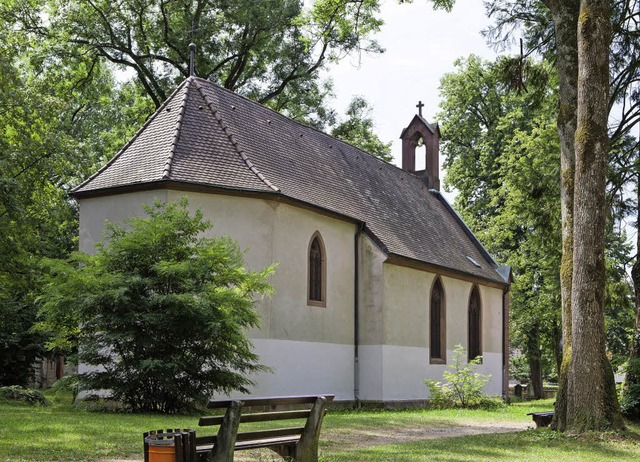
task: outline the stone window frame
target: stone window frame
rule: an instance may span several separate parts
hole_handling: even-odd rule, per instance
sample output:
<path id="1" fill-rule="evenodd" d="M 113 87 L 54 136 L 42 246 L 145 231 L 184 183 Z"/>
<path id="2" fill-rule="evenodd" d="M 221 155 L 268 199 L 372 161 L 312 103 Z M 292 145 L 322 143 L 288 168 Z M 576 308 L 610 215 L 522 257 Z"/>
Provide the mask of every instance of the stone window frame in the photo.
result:
<path id="1" fill-rule="evenodd" d="M 446 347 L 446 293 L 444 289 L 444 285 L 440 276 L 436 276 L 431 286 L 429 301 L 429 354 L 430 364 L 446 364 L 446 356 L 447 352 Z M 434 290 L 439 286 L 440 292 L 439 321 L 440 327 L 439 331 L 437 334 L 437 339 L 439 342 L 440 356 L 434 356 L 434 350 L 433 346 L 436 339 L 434 339 L 434 327 L 433 322 L 434 316 L 433 312 L 434 306 Z"/>
<path id="2" fill-rule="evenodd" d="M 315 231 L 309 241 L 307 256 L 307 306 L 326 307 L 326 288 L 327 284 L 326 277 L 327 272 L 326 253 L 326 248 L 322 237 L 320 231 Z M 320 269 L 316 268 L 312 268 L 312 248 L 315 241 L 318 242 L 320 257 Z M 313 278 L 314 274 L 320 276 L 320 282 Z M 319 299 L 311 297 L 319 293 Z M 316 287 L 312 287 L 315 283 Z"/>

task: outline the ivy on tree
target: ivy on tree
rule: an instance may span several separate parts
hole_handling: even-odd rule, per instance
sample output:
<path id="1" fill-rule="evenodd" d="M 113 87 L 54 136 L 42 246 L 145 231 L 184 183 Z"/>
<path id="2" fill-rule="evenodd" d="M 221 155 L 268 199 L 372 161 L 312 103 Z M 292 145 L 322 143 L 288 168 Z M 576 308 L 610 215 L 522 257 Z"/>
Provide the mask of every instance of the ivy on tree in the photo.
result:
<path id="1" fill-rule="evenodd" d="M 271 266 L 257 273 L 243 268 L 243 254 L 235 242 L 225 237 L 201 237 L 213 227 L 200 210 L 190 215 L 187 200 L 183 199 L 179 204 L 158 202 L 143 208 L 148 216 L 129 219 L 122 225 L 107 224 L 104 244 L 98 244 L 95 256 L 78 253 L 68 260 L 48 260 L 49 276 L 41 302 L 42 325 L 62 334 L 57 340 L 63 342 L 77 334 L 80 361 L 92 368 L 80 376 L 83 387 L 94 390 L 109 390 L 112 398 L 122 402 L 135 412 L 186 412 L 216 392 L 246 391 L 252 382 L 247 375 L 267 369 L 260 365 L 245 332 L 247 328 L 256 327 L 260 324 L 254 294 L 265 295 L 272 291 L 267 279 L 273 270 Z"/>

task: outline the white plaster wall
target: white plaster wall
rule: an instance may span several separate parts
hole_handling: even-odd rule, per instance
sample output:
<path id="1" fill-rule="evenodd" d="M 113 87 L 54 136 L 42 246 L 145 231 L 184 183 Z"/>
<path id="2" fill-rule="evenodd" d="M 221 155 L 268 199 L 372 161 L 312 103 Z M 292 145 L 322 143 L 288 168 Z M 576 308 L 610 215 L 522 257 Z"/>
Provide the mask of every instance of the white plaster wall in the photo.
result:
<path id="1" fill-rule="evenodd" d="M 472 283 L 465 281 L 449 277 L 441 277 L 442 282 L 445 295 L 446 319 L 446 335 L 447 357 L 447 363 L 450 363 L 452 359 L 450 351 L 452 351 L 455 345 L 461 344 L 467 349 L 468 339 L 468 306 Z M 430 293 L 426 308 L 428 313 L 429 307 Z M 481 307 L 485 308 L 484 303 Z"/>
<path id="2" fill-rule="evenodd" d="M 426 347 L 428 343 L 428 319 L 429 293 L 432 282 L 435 276 L 431 273 L 391 264 L 383 264 L 384 276 L 384 286 L 383 309 L 384 329 L 383 344 L 419 347 Z"/>
<path id="3" fill-rule="evenodd" d="M 254 348 L 261 354 L 261 363 L 272 368 L 276 373 L 260 373 L 250 378 L 258 384 L 250 390 L 250 396 L 271 396 L 309 394 L 334 394 L 337 400 L 353 400 L 353 345 L 266 339 L 254 339 Z M 245 395 L 236 392 L 230 397 L 240 397 Z"/>
<path id="4" fill-rule="evenodd" d="M 382 401 L 384 397 L 384 377 L 385 371 L 383 367 L 383 355 L 384 345 L 359 345 L 359 399 L 366 401 Z"/>
<path id="5" fill-rule="evenodd" d="M 383 266 L 386 256 L 368 236 L 361 234 L 359 241 L 359 316 L 360 345 L 378 345 L 383 343 L 383 311 L 384 283 Z"/>
<path id="6" fill-rule="evenodd" d="M 262 316 L 262 327 L 249 332 L 262 363 L 275 369 L 273 374 L 260 374 L 257 378 L 259 383 L 251 394 L 272 395 L 307 393 L 335 393 L 339 399 L 353 399 L 354 375 L 354 291 L 354 239 L 356 225 L 305 209 L 271 200 L 188 192 L 191 210 L 200 209 L 215 224 L 211 234 L 231 236 L 246 251 L 245 262 L 248 269 L 259 270 L 274 262 L 280 264 L 271 280 L 276 292 L 272 297 L 261 300 L 257 306 Z M 360 261 L 360 338 L 359 387 L 361 400 L 398 400 L 427 398 L 425 379 L 441 380 L 445 365 L 429 365 L 429 303 L 431 286 L 436 275 L 432 273 L 385 263 L 385 255 L 367 236 L 362 235 L 359 243 Z M 140 204 L 151 203 L 155 199 L 177 201 L 186 193 L 178 191 L 156 190 L 80 200 L 80 249 L 91 253 L 96 242 L 101 242 L 105 219 L 115 222 L 143 213 Z M 484 362 L 479 371 L 493 375 L 487 393 L 501 394 L 502 357 L 502 289 L 480 286 L 482 305 L 482 342 Z M 454 344 L 467 344 L 467 306 L 472 283 L 450 277 L 442 277 L 446 300 L 446 330 L 447 362 L 450 363 Z M 316 230 L 321 233 L 327 253 L 327 307 L 307 306 L 307 256 L 309 241 Z"/>
<path id="7" fill-rule="evenodd" d="M 95 253 L 95 244 L 103 241 L 104 224 L 106 220 L 115 223 L 120 223 L 126 218 L 144 214 L 141 204 L 151 204 L 156 200 L 166 201 L 167 190 L 155 190 L 153 191 L 135 192 L 126 194 L 101 197 L 87 198 L 79 200 L 79 250 L 91 254 Z"/>
<path id="8" fill-rule="evenodd" d="M 502 303 L 503 301 L 503 289 L 495 288 L 484 286 L 480 286 L 480 291 L 482 306 L 482 317 L 483 333 L 482 346 L 484 354 L 495 353 L 501 355 L 502 351 L 503 335 L 502 327 L 503 309 Z M 490 309 L 484 309 L 486 305 Z"/>
<path id="9" fill-rule="evenodd" d="M 245 263 L 248 269 L 260 270 L 273 263 L 278 265 L 270 281 L 276 291 L 271 298 L 262 300 L 258 307 L 262 315 L 262 328 L 250 331 L 249 337 L 333 343 L 353 345 L 354 255 L 354 236 L 357 228 L 354 224 L 331 218 L 309 210 L 274 201 L 226 195 L 218 195 L 190 192 L 188 196 L 190 209 L 199 209 L 215 224 L 211 234 L 229 236 L 238 242 L 241 248 L 246 250 Z M 327 271 L 326 292 L 327 296 L 326 307 L 307 306 L 307 279 L 308 249 L 311 238 L 316 231 L 320 232 L 325 246 Z M 169 191 L 168 200 L 178 201 L 185 193 L 177 191 Z"/>
<path id="10" fill-rule="evenodd" d="M 383 332 L 383 343 L 361 346 L 361 400 L 391 400 L 424 399 L 428 397 L 428 392 L 424 383 L 425 379 L 442 380 L 442 374 L 452 362 L 453 348 L 457 343 L 467 347 L 468 331 L 468 304 L 472 283 L 451 277 L 441 277 L 446 301 L 446 350 L 447 365 L 429 364 L 429 305 L 431 288 L 436 275 L 430 272 L 384 263 L 383 268 L 383 282 L 382 307 L 384 323 Z M 482 306 L 482 332 L 483 364 L 477 368 L 478 372 L 492 375 L 485 391 L 490 395 L 502 395 L 502 289 L 480 286 Z M 377 383 L 378 376 L 383 379 Z"/>
<path id="11" fill-rule="evenodd" d="M 359 355 L 358 370 L 359 380 L 358 387 L 359 391 L 358 398 L 364 400 L 381 401 L 383 396 L 383 370 L 382 366 L 383 334 L 383 299 L 384 295 L 383 262 L 387 257 L 367 235 L 361 234 L 359 241 L 359 343 Z"/>

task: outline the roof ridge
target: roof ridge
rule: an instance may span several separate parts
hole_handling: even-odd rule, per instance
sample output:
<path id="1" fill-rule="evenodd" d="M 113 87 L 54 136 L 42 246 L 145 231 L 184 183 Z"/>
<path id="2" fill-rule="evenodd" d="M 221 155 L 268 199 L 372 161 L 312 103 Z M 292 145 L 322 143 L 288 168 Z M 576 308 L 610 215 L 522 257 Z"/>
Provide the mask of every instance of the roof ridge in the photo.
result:
<path id="1" fill-rule="evenodd" d="M 174 98 L 178 92 L 186 83 L 188 79 L 185 79 L 176 89 L 150 116 L 129 140 L 105 165 L 84 181 L 69 191 L 72 193 L 89 183 L 112 164 L 125 152 L 150 124 Z"/>
<path id="2" fill-rule="evenodd" d="M 194 78 L 198 90 L 223 132 L 227 137 L 237 153 L 248 168 L 264 183 L 270 188 L 276 192 L 280 192 L 280 189 L 274 185 L 261 173 L 258 170 L 239 146 L 238 142 L 230 131 L 228 126 L 224 124 L 219 111 L 213 107 L 213 103 L 203 91 L 202 86 L 198 79 Z"/>
<path id="3" fill-rule="evenodd" d="M 173 139 L 171 147 L 170 152 L 165 163 L 163 170 L 162 179 L 169 179 L 173 158 L 180 138 L 182 122 L 186 109 L 190 83 L 192 79 L 186 79 L 185 82 L 184 94 L 181 103 L 178 117 L 176 122 L 174 139 Z"/>

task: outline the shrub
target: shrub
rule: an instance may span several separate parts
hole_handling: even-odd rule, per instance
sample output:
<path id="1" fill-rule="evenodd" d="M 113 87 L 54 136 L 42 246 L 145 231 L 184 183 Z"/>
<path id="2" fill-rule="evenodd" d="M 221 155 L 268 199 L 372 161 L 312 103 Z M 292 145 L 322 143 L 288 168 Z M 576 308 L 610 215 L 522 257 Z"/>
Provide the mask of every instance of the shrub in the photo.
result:
<path id="1" fill-rule="evenodd" d="M 528 362 L 526 356 L 522 354 L 512 354 L 509 359 L 509 378 L 520 381 L 529 380 L 530 376 L 530 371 Z"/>
<path id="2" fill-rule="evenodd" d="M 78 254 L 70 261 L 49 261 L 50 276 L 41 300 L 45 327 L 71 339 L 79 338 L 79 362 L 95 367 L 79 376 L 82 389 L 107 391 L 105 398 L 121 402 L 135 412 L 188 412 L 215 392 L 246 391 L 253 383 L 247 375 L 267 369 L 258 363 L 246 334 L 246 329 L 258 326 L 259 318 L 254 295 L 270 293 L 271 288 L 267 282 L 271 267 L 259 272 L 246 271 L 243 264 L 243 253 L 232 239 L 202 237 L 212 226 L 199 210 L 192 215 L 187 208 L 188 202 L 184 199 L 180 204 L 158 202 L 144 208 L 148 216 L 129 219 L 123 225 L 107 225 L 106 244 L 98 245 L 96 255 Z"/>
<path id="3" fill-rule="evenodd" d="M 453 355 L 453 364 L 442 373 L 446 383 L 430 380 L 425 381 L 430 393 L 430 404 L 437 408 L 458 407 L 465 408 L 482 406 L 495 407 L 495 402 L 484 394 L 484 386 L 490 379 L 490 375 L 486 375 L 475 372 L 475 368 L 481 363 L 482 358 L 478 357 L 466 363 L 467 352 L 462 345 L 455 345 Z"/>
<path id="4" fill-rule="evenodd" d="M 77 374 L 69 374 L 71 375 L 66 375 L 53 383 L 51 388 L 53 392 L 57 395 L 64 394 L 66 393 L 71 394 L 71 403 L 74 404 L 77 398 L 79 391 L 79 379 Z"/>
<path id="5" fill-rule="evenodd" d="M 43 393 L 38 390 L 25 388 L 17 386 L 0 387 L 0 395 L 9 400 L 24 402 L 31 405 L 35 405 L 48 406 L 48 402 Z"/>

